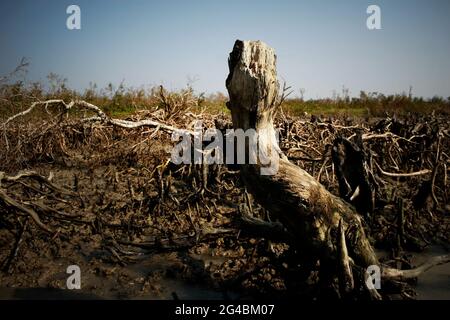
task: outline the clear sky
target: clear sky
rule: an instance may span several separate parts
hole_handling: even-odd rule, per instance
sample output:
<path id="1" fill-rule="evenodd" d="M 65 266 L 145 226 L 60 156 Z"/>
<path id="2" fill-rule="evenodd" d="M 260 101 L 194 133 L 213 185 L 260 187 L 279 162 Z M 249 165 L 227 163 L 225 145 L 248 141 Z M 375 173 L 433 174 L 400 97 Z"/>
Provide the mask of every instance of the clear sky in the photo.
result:
<path id="1" fill-rule="evenodd" d="M 331 96 L 334 90 L 340 92 L 344 84 L 352 95 L 358 95 L 360 90 L 384 92 L 385 94 L 407 92 L 411 84 L 415 96 L 450 96 L 450 1 L 446 0 L 343 0 L 303 1 L 229 0 L 225 1 L 203 0 L 122 0 L 69 0 L 7 0 L 0 3 L 0 75 L 16 67 L 21 57 L 28 57 L 31 63 L 27 79 L 46 81 L 46 74 L 53 72 L 66 77 L 70 87 L 83 91 L 92 81 L 102 87 L 111 82 L 116 85 L 124 79 L 126 85 L 137 87 L 150 85 L 163 84 L 172 90 L 183 87 L 189 79 L 195 79 L 194 89 L 207 92 L 226 91 L 224 82 L 228 72 L 227 59 L 235 40 L 261 40 L 275 48 L 278 56 L 278 75 L 299 94 L 299 88 L 305 88 L 305 97 L 312 98 Z M 381 7 L 382 30 L 368 30 L 366 26 L 366 9 L 371 3 Z M 66 9 L 71 3 L 81 7 L 81 30 L 67 30 L 66 25 Z"/>

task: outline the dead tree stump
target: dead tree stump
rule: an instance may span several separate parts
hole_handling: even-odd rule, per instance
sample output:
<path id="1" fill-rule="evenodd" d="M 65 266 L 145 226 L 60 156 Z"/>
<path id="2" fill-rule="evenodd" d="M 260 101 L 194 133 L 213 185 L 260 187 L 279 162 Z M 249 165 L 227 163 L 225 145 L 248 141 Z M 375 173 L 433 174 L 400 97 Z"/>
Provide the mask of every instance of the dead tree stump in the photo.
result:
<path id="1" fill-rule="evenodd" d="M 260 161 L 255 164 L 246 163 L 241 166 L 241 174 L 248 189 L 262 205 L 278 218 L 295 237 L 296 244 L 301 252 L 319 260 L 322 265 L 333 266 L 336 275 L 343 274 L 342 278 L 347 286 L 353 286 L 351 270 L 348 265 L 353 263 L 362 268 L 378 264 L 376 255 L 364 232 L 361 219 L 352 206 L 340 198 L 333 195 L 304 170 L 288 161 L 284 156 L 279 154 L 273 121 L 279 102 L 279 86 L 276 69 L 276 56 L 274 50 L 260 41 L 243 41 L 237 40 L 229 57 L 229 74 L 226 80 L 226 86 L 229 93 L 229 101 L 227 105 L 231 111 L 234 129 L 254 129 L 259 133 L 257 146 L 270 153 L 271 161 L 278 161 L 278 170 L 272 175 L 262 175 L 261 170 L 264 166 Z M 341 288 L 348 292 L 348 288 Z"/>
<path id="2" fill-rule="evenodd" d="M 332 156 L 336 175 L 339 185 L 339 191 L 340 197 L 354 206 L 357 212 L 367 219 L 366 221 L 370 220 L 374 209 L 375 201 L 375 191 L 369 171 L 361 135 L 360 134 L 356 144 L 342 137 L 336 138 L 333 143 Z"/>

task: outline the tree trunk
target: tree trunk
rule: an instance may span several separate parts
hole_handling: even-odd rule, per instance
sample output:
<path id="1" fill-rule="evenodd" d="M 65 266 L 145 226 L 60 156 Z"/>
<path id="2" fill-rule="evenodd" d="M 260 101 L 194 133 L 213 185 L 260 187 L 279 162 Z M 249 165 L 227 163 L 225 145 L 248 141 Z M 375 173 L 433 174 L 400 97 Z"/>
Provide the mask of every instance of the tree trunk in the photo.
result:
<path id="1" fill-rule="evenodd" d="M 272 167 L 276 161 L 276 170 L 270 174 L 261 174 L 261 170 L 267 167 L 266 162 L 259 161 L 255 164 L 242 164 L 241 173 L 248 189 L 262 205 L 278 218 L 289 231 L 295 235 L 297 245 L 303 254 L 308 254 L 313 259 L 320 259 L 321 263 L 333 265 L 337 274 L 342 272 L 350 277 L 348 267 L 348 261 L 340 262 L 341 259 L 352 260 L 362 268 L 378 264 L 377 258 L 364 232 L 361 218 L 350 204 L 330 193 L 308 173 L 299 167 L 291 163 L 280 153 L 273 123 L 273 119 L 279 105 L 279 84 L 276 71 L 276 56 L 274 50 L 261 41 L 243 41 L 237 40 L 229 58 L 229 73 L 226 83 L 230 99 L 227 105 L 231 111 L 234 128 L 243 130 L 254 129 L 258 132 L 258 147 L 270 156 Z M 343 245 L 348 249 L 348 253 L 342 250 Z"/>

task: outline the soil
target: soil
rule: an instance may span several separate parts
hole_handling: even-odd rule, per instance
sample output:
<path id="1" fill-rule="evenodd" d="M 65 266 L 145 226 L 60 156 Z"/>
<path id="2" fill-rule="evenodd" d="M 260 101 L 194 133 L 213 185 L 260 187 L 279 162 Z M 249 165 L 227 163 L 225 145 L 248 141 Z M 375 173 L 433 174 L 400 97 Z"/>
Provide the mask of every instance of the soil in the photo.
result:
<path id="1" fill-rule="evenodd" d="M 108 127 L 87 129 L 77 123 L 59 127 L 54 136 L 64 135 L 63 141 L 48 135 L 46 147 L 34 152 L 30 147 L 0 168 L 12 176 L 23 169 L 32 170 L 50 179 L 55 185 L 70 191 L 70 195 L 54 192 L 44 185 L 31 180 L 8 185 L 7 192 L 34 208 L 42 220 L 53 232 L 47 232 L 35 224 L 30 217 L 6 206 L 1 206 L 0 233 L 0 299 L 244 299 L 267 298 L 275 299 L 298 298 L 313 300 L 321 296 L 317 283 L 317 262 L 306 261 L 290 244 L 253 234 L 241 226 L 242 204 L 252 208 L 253 215 L 265 220 L 271 219 L 270 215 L 247 195 L 236 168 L 222 166 L 208 168 L 206 186 L 201 164 L 176 166 L 168 161 L 173 144 L 164 132 L 149 138 L 150 133 L 144 129 L 130 131 Z M 384 262 L 390 261 L 395 256 L 403 256 L 406 262 L 400 267 L 409 268 L 422 262 L 431 255 L 448 252 L 448 206 L 444 200 L 447 184 L 439 187 L 439 207 L 431 210 L 432 216 L 424 209 L 411 217 L 408 233 L 416 236 L 405 244 L 404 252 L 396 253 L 396 234 L 394 200 L 377 209 L 375 217 L 383 217 L 367 227 L 375 245 L 386 252 Z M 383 293 L 389 298 L 406 298 L 400 292 L 408 292 L 407 297 L 422 299 L 450 299 L 449 264 L 431 270 L 416 282 L 390 287 Z M 81 290 L 67 290 L 67 268 L 77 264 L 81 270 Z M 403 190 L 409 202 L 413 193 L 413 188 L 401 179 L 392 179 L 386 188 Z M 338 194 L 337 182 L 332 178 L 332 171 L 322 172 L 321 180 L 333 193 Z M 316 149 L 325 150 L 320 138 L 323 128 L 315 126 Z M 320 175 L 319 169 L 299 160 L 298 164 L 303 166 L 314 176 Z M 421 180 L 415 180 L 416 187 Z"/>

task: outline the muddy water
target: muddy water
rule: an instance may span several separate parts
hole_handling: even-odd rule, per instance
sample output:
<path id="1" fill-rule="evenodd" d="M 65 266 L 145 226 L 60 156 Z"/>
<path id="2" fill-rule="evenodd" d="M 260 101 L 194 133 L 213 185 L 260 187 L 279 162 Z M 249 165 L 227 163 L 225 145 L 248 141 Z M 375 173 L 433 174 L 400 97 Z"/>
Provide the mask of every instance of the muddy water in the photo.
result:
<path id="1" fill-rule="evenodd" d="M 421 275 L 417 280 L 417 282 L 414 286 L 416 293 L 416 300 L 450 300 L 450 263 L 442 265 L 433 267 Z M 406 252 L 406 254 L 412 257 L 411 261 L 414 268 L 428 261 L 431 257 L 448 254 L 448 250 L 446 250 L 442 247 L 438 246 L 432 246 L 419 253 L 415 252 Z M 377 256 L 383 261 L 388 260 L 389 252 L 382 250 L 376 250 Z"/>
<path id="2" fill-rule="evenodd" d="M 82 290 L 72 290 L 53 288 L 11 288 L 0 287 L 0 300 L 9 299 L 67 300 L 74 299 L 88 300 L 103 299 L 133 299 L 137 300 L 186 299 L 203 299 L 207 300 L 238 299 L 239 294 L 214 288 L 205 281 L 197 281 L 180 276 L 183 263 L 187 258 L 190 265 L 194 265 L 195 270 L 193 277 L 199 276 L 204 277 L 204 269 L 212 263 L 220 265 L 228 258 L 213 256 L 206 254 L 188 254 L 181 256 L 175 253 L 168 254 L 155 254 L 144 257 L 141 261 L 122 267 L 101 267 L 100 272 L 91 268 L 82 272 Z M 52 274 L 51 280 L 59 279 L 60 287 L 63 288 L 67 274 L 62 273 Z"/>
<path id="3" fill-rule="evenodd" d="M 416 287 L 417 295 L 417 299 L 422 300 L 427 300 L 431 299 L 436 300 L 450 300 L 450 263 L 448 263 L 443 265 L 437 266 L 429 270 L 420 276 L 418 279 Z M 415 254 L 413 257 L 413 261 L 414 265 L 419 265 L 427 261 L 429 258 L 437 255 L 448 254 L 448 252 L 439 247 L 432 247 L 419 254 Z"/>
<path id="4" fill-rule="evenodd" d="M 120 268 L 119 276 L 115 277 L 115 268 L 110 269 L 111 274 L 107 276 L 98 276 L 93 272 L 88 274 L 83 280 L 89 287 L 84 290 L 73 290 L 38 288 L 0 288 L 0 299 L 88 299 L 172 299 L 176 298 L 183 299 L 222 299 L 226 298 L 239 299 L 239 293 L 226 292 L 213 288 L 206 283 L 198 282 L 170 275 L 167 271 L 180 261 L 180 257 L 173 254 L 166 255 L 154 255 L 134 264 Z M 416 287 L 418 300 L 433 299 L 441 299 L 450 300 L 450 263 L 445 265 L 437 266 L 429 270 L 418 279 Z M 199 272 L 210 264 L 220 264 L 224 262 L 224 257 L 211 256 L 207 254 L 196 255 L 192 254 L 186 257 L 197 263 Z M 444 249 L 437 247 L 432 247 L 419 254 L 414 253 L 412 263 L 417 266 L 427 261 L 430 257 L 447 253 Z M 118 291 L 118 281 L 120 285 Z"/>

